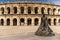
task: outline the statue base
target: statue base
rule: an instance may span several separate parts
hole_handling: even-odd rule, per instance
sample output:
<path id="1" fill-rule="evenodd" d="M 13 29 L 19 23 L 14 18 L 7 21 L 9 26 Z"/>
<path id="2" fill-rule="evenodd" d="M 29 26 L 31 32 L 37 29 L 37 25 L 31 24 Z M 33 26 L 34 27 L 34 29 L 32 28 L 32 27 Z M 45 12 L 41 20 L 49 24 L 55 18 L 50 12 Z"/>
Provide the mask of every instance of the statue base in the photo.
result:
<path id="1" fill-rule="evenodd" d="M 49 28 L 42 28 L 44 27 L 40 28 L 35 32 L 35 35 L 40 36 L 54 36 L 55 35 L 51 29 Z"/>

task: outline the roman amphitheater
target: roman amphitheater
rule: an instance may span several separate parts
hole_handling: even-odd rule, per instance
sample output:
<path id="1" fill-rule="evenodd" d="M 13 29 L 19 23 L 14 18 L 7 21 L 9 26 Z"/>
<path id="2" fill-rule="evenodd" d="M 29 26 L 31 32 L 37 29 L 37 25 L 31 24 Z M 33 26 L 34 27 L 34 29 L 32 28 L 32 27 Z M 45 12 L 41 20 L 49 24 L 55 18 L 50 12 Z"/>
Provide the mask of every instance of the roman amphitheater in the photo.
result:
<path id="1" fill-rule="evenodd" d="M 60 26 L 59 28 L 60 22 L 60 5 L 52 4 L 53 3 L 48 3 L 34 2 L 9 2 L 3 3 L 4 2 L 0 3 L 0 35 L 11 35 L 23 33 L 31 32 L 35 32 L 38 28 L 41 22 L 41 17 L 42 15 L 40 14 L 46 14 L 48 19 L 48 23 L 52 30 L 55 31 L 55 32 L 60 34 L 60 29 L 59 31 Z"/>

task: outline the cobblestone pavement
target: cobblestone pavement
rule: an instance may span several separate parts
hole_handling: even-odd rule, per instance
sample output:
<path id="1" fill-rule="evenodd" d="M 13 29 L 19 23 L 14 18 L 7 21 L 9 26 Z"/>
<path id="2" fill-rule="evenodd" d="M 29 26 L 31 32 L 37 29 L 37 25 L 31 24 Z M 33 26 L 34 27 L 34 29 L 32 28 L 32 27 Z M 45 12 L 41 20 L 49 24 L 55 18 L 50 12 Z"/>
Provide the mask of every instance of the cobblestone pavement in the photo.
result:
<path id="1" fill-rule="evenodd" d="M 60 40 L 60 34 L 57 34 L 54 36 L 43 37 L 42 35 L 42 37 L 40 36 L 33 35 L 35 34 L 31 32 L 32 33 L 28 33 L 20 34 L 12 36 L 8 36 L 4 37 L 5 36 L 0 36 L 0 40 Z"/>

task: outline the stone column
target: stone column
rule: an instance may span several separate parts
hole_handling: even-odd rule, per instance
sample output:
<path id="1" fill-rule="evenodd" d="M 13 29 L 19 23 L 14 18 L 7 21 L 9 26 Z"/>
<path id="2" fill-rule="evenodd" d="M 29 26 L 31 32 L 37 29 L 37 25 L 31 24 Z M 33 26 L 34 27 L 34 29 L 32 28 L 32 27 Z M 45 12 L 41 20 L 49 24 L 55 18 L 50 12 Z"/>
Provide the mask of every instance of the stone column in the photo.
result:
<path id="1" fill-rule="evenodd" d="M 32 24 L 30 25 L 34 26 L 34 18 L 30 19 L 32 20 Z"/>
<path id="2" fill-rule="evenodd" d="M 55 14 L 56 15 L 58 15 L 58 9 L 56 9 Z"/>
<path id="3" fill-rule="evenodd" d="M 41 18 L 39 18 L 38 26 L 39 25 L 41 24 Z"/>
<path id="4" fill-rule="evenodd" d="M 28 14 L 28 10 L 26 6 L 24 6 L 24 14 Z"/>
<path id="5" fill-rule="evenodd" d="M 25 26 L 27 26 L 27 18 L 25 18 Z"/>
<path id="6" fill-rule="evenodd" d="M 13 19 L 11 17 L 10 22 L 10 26 L 13 26 Z"/>
<path id="7" fill-rule="evenodd" d="M 13 5 L 11 5 L 10 12 L 10 14 L 14 14 Z"/>
<path id="8" fill-rule="evenodd" d="M 41 7 L 39 5 L 38 10 L 38 14 L 41 14 Z"/>
<path id="9" fill-rule="evenodd" d="M 47 14 L 49 13 L 47 13 L 47 9 L 46 7 L 44 13 Z"/>
<path id="10" fill-rule="evenodd" d="M 7 11 L 7 7 L 5 5 L 4 10 L 4 14 L 8 14 Z"/>
<path id="11" fill-rule="evenodd" d="M 7 22 L 5 18 L 3 19 L 4 21 L 4 26 L 6 26 Z"/>
<path id="12" fill-rule="evenodd" d="M 20 14 L 20 7 L 18 5 L 17 10 L 17 14 Z"/>
<path id="13" fill-rule="evenodd" d="M 20 20 L 21 19 L 17 18 L 17 26 L 20 26 Z"/>

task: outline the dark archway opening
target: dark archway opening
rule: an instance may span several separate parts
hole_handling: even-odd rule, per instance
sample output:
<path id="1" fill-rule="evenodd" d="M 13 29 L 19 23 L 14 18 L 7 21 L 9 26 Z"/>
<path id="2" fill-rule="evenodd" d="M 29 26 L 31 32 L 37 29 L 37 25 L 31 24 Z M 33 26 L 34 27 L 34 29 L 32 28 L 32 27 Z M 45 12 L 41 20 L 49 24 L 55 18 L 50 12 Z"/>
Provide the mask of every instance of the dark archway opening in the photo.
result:
<path id="1" fill-rule="evenodd" d="M 56 25 L 56 19 L 54 19 L 54 25 Z"/>
<path id="2" fill-rule="evenodd" d="M 28 14 L 31 14 L 31 7 L 28 7 Z"/>
<path id="3" fill-rule="evenodd" d="M 20 21 L 20 25 L 24 25 L 25 21 L 24 23 L 24 18 L 21 18 Z"/>
<path id="4" fill-rule="evenodd" d="M 54 7 L 53 11 L 53 15 L 55 15 L 55 13 L 56 9 Z"/>
<path id="5" fill-rule="evenodd" d="M 8 9 L 8 14 L 10 14 L 10 8 L 8 6 L 7 11 Z"/>
<path id="6" fill-rule="evenodd" d="M 47 10 L 48 14 L 50 14 L 51 9 L 49 7 Z"/>
<path id="7" fill-rule="evenodd" d="M 18 13 L 17 12 L 17 7 L 14 7 L 14 14 Z"/>
<path id="8" fill-rule="evenodd" d="M 51 19 L 48 19 L 48 24 L 51 25 Z"/>
<path id="9" fill-rule="evenodd" d="M 10 19 L 7 19 L 7 24 L 9 27 L 10 23 Z"/>
<path id="10" fill-rule="evenodd" d="M 13 20 L 13 26 L 17 26 L 17 19 L 15 17 Z"/>
<path id="11" fill-rule="evenodd" d="M 4 24 L 4 20 L 2 18 L 1 20 L 1 24 L 3 27 Z"/>
<path id="12" fill-rule="evenodd" d="M 34 7 L 36 8 L 33 10 L 35 10 L 35 14 L 39 13 L 38 12 L 38 7 Z"/>
<path id="13" fill-rule="evenodd" d="M 41 13 L 44 14 L 45 8 L 43 6 L 41 9 Z"/>
<path id="14" fill-rule="evenodd" d="M 27 25 L 31 25 L 32 20 L 30 18 L 28 19 L 27 20 Z"/>
<path id="15" fill-rule="evenodd" d="M 25 13 L 24 12 L 24 7 L 19 8 L 21 9 L 21 14 Z"/>
<path id="16" fill-rule="evenodd" d="M 38 25 L 38 21 L 39 21 L 37 17 L 34 21 L 34 25 Z"/>
<path id="17" fill-rule="evenodd" d="M 4 14 L 4 8 L 3 7 L 1 8 L 2 14 Z"/>

